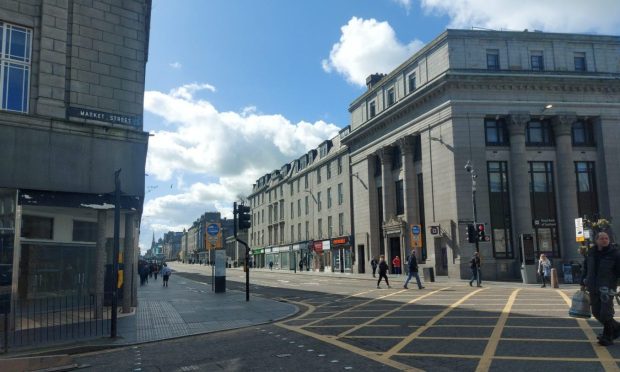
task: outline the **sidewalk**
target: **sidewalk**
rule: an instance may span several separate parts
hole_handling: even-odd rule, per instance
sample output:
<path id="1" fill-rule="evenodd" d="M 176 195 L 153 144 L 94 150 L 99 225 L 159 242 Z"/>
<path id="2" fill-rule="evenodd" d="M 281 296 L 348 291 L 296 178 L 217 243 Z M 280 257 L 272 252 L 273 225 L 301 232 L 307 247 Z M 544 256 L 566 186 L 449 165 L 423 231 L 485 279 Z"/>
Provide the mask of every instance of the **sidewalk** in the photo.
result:
<path id="1" fill-rule="evenodd" d="M 246 303 L 244 292 L 228 290 L 224 293 L 214 293 L 208 285 L 183 278 L 173 273 L 170 278 L 169 287 L 163 287 L 161 276 L 157 281 L 150 277 L 149 283 L 138 288 L 138 307 L 135 314 L 118 318 L 117 339 L 112 339 L 108 337 L 88 340 L 73 340 L 63 344 L 44 344 L 26 349 L 10 349 L 8 354 L 0 355 L 0 359 L 28 355 L 45 355 L 65 353 L 71 354 L 107 348 L 123 346 L 233 329 L 272 322 L 294 315 L 300 310 L 294 305 L 254 296 Z"/>

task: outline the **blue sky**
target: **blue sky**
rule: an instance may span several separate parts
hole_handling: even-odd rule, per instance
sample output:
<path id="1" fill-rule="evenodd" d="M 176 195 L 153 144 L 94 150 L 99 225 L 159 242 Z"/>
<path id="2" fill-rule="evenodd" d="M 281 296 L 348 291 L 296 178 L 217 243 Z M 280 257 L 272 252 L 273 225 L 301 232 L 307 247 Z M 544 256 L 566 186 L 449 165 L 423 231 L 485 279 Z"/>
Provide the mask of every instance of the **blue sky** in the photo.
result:
<path id="1" fill-rule="evenodd" d="M 348 104 L 365 91 L 364 78 L 375 71 L 387 73 L 447 28 L 536 29 L 555 32 L 578 32 L 620 34 L 620 0 L 596 0 L 588 2 L 569 0 L 277 0 L 153 0 L 149 58 L 147 66 L 144 121 L 144 130 L 152 133 L 147 160 L 146 194 L 140 241 L 143 251 L 149 247 L 153 232 L 158 239 L 165 231 L 186 229 L 202 212 L 219 210 L 223 216 L 232 217 L 232 202 L 250 193 L 252 184 L 260 176 L 288 162 L 337 133 L 338 129 L 348 125 Z"/>

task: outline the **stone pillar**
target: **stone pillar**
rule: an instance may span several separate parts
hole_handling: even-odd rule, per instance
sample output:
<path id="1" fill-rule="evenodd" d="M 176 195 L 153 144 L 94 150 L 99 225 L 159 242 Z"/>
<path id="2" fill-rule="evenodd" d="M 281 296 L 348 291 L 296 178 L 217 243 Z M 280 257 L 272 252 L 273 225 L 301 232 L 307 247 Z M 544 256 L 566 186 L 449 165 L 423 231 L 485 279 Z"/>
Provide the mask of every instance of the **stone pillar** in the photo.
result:
<path id="1" fill-rule="evenodd" d="M 575 250 L 576 245 L 575 240 L 574 219 L 578 217 L 578 207 L 575 168 L 573 157 L 571 131 L 572 133 L 572 124 L 576 121 L 577 117 L 574 113 L 560 113 L 559 115 L 552 118 L 552 122 L 556 145 L 556 164 L 557 174 L 556 189 L 558 192 L 557 202 L 558 206 L 558 225 L 561 251 L 564 257 L 570 257 Z"/>
<path id="2" fill-rule="evenodd" d="M 420 216 L 418 216 L 418 201 L 417 178 L 414 166 L 413 155 L 413 150 L 414 142 L 412 136 L 408 136 L 403 138 L 399 139 L 398 144 L 400 148 L 402 156 L 403 171 L 404 177 L 403 176 L 405 221 L 409 224 L 418 224 L 420 221 Z"/>
<path id="3" fill-rule="evenodd" d="M 526 233 L 530 234 L 533 232 L 532 223 L 532 216 L 530 200 L 529 174 L 525 142 L 525 132 L 530 116 L 528 112 L 511 112 L 508 125 L 510 140 L 510 161 L 509 166 L 510 182 L 509 186 L 511 202 L 512 225 L 514 246 L 515 252 L 515 257 L 519 257 L 519 235 Z"/>
<path id="4" fill-rule="evenodd" d="M 106 243 L 107 239 L 106 235 L 107 219 L 107 212 L 104 210 L 98 210 L 97 215 L 97 235 L 96 246 L 95 269 L 95 292 L 96 297 L 95 316 L 97 318 L 102 318 L 103 314 L 102 310 L 103 306 L 105 284 L 104 282 L 105 278 L 106 252 Z"/>
<path id="5" fill-rule="evenodd" d="M 125 234 L 123 252 L 123 261 L 124 265 L 123 276 L 123 294 L 122 309 L 123 313 L 130 313 L 132 302 L 133 287 L 136 283 L 135 279 L 137 274 L 134 269 L 135 265 L 135 251 L 134 230 L 135 218 L 133 214 L 125 214 Z"/>
<path id="6" fill-rule="evenodd" d="M 395 206 L 395 186 L 392 175 L 392 162 L 393 152 L 391 146 L 380 148 L 377 153 L 380 159 L 381 163 L 382 196 L 383 206 L 383 221 L 380 221 L 380 228 L 383 229 L 385 223 L 394 217 L 396 209 Z M 388 265 L 391 265 L 391 255 L 389 239 L 384 230 L 383 238 L 385 253 L 385 258 Z"/>
<path id="7" fill-rule="evenodd" d="M 376 180 L 375 173 L 376 175 L 376 155 L 371 155 L 366 158 L 368 181 L 368 186 L 366 192 L 368 192 L 369 216 L 368 232 L 369 236 L 368 243 L 369 255 L 370 257 L 367 263 L 368 265 L 371 258 L 378 258 L 380 251 L 380 236 L 382 221 L 378 220 L 381 213 L 379 210 L 379 203 Z M 361 231 L 356 228 L 356 232 Z M 356 222 L 359 221 L 356 217 Z"/>

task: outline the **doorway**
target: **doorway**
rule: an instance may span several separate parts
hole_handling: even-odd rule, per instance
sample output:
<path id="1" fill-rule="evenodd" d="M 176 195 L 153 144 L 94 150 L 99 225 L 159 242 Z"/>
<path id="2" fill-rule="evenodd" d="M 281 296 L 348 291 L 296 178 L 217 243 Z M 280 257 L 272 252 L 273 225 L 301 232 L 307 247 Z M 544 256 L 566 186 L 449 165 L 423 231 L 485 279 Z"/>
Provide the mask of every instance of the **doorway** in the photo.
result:
<path id="1" fill-rule="evenodd" d="M 401 250 L 400 237 L 390 237 L 389 239 L 390 251 L 390 257 L 389 255 L 390 262 L 387 264 L 391 266 L 392 260 L 397 256 L 401 257 L 400 256 L 401 254 Z M 394 273 L 394 267 L 392 267 L 392 273 Z"/>

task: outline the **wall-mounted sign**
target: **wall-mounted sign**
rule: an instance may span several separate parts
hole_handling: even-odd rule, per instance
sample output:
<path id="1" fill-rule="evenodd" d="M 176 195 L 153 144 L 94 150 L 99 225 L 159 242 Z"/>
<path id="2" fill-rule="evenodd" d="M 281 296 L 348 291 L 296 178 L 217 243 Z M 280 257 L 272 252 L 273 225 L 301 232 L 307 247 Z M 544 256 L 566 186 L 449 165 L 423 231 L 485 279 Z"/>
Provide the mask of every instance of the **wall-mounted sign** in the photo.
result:
<path id="1" fill-rule="evenodd" d="M 416 224 L 416 225 L 412 224 L 411 226 L 410 224 L 410 237 L 411 247 L 414 248 L 418 248 L 422 247 L 422 241 L 421 226 Z"/>
<path id="2" fill-rule="evenodd" d="M 76 118 L 100 121 L 110 123 L 128 125 L 137 127 L 141 127 L 142 123 L 142 118 L 139 116 L 133 116 L 106 112 L 76 107 L 69 107 L 67 110 L 67 116 Z"/>
<path id="3" fill-rule="evenodd" d="M 533 222 L 533 226 L 537 228 L 553 227 L 557 227 L 557 223 L 555 219 L 549 218 L 545 218 L 541 219 L 534 219 Z"/>
<path id="4" fill-rule="evenodd" d="M 345 245 L 349 244 L 349 238 L 348 236 L 344 236 L 344 237 L 335 238 L 331 240 L 331 244 L 334 245 Z"/>

